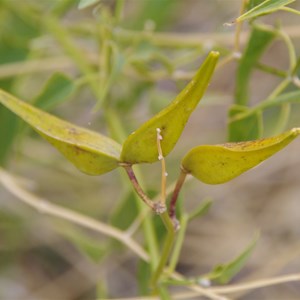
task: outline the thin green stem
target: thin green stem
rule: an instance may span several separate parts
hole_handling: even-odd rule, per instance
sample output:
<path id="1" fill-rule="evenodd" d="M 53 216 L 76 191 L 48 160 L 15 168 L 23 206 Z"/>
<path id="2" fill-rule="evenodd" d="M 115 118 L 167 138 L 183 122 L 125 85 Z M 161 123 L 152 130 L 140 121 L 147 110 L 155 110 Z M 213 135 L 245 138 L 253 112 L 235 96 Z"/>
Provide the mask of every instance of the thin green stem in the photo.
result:
<path id="1" fill-rule="evenodd" d="M 300 15 L 300 11 L 294 9 L 289 7 L 283 7 L 279 9 L 281 10 L 293 13 L 297 15 Z"/>
<path id="2" fill-rule="evenodd" d="M 154 226 L 152 218 L 148 217 L 149 218 L 143 218 L 142 222 L 143 234 L 149 253 L 150 260 L 149 261 L 152 271 L 154 271 L 158 263 L 159 253 L 158 248 L 158 244 Z M 121 119 L 117 115 L 113 108 L 106 108 L 106 113 L 105 115 L 108 126 L 113 138 L 119 142 L 122 143 L 127 136 L 121 123 Z M 148 207 L 143 204 L 140 200 L 139 196 L 135 193 L 134 196 L 138 210 L 141 215 L 146 215 L 147 213 Z M 139 180 L 139 184 L 142 188 L 144 186 L 141 174 L 137 166 L 135 170 L 135 175 Z M 125 174 L 124 172 L 120 172 L 122 182 L 124 187 L 127 187 L 128 183 L 128 179 L 124 176 Z"/>
<path id="3" fill-rule="evenodd" d="M 282 38 L 286 45 L 288 50 L 290 62 L 290 66 L 289 68 L 290 72 L 292 72 L 297 63 L 297 58 L 294 46 L 289 35 L 287 35 L 287 33 L 282 30 L 280 30 L 279 33 L 280 37 Z"/>
<path id="4" fill-rule="evenodd" d="M 235 52 L 239 52 L 240 48 L 240 36 L 242 29 L 243 22 L 238 22 L 236 25 L 235 35 L 234 42 L 234 50 Z M 247 0 L 243 0 L 242 3 L 240 11 L 240 15 L 242 15 L 244 13 L 246 6 Z"/>
<path id="5" fill-rule="evenodd" d="M 172 273 L 174 272 L 179 259 L 180 254 L 184 240 L 185 235 L 188 223 L 189 217 L 189 215 L 185 213 L 186 214 L 183 214 L 180 220 L 180 229 L 178 232 L 178 236 L 177 236 L 173 251 L 170 259 L 169 268 L 169 272 Z"/>
<path id="6" fill-rule="evenodd" d="M 56 18 L 50 16 L 46 16 L 48 17 L 43 18 L 43 22 L 46 28 L 59 43 L 67 54 L 70 55 L 82 73 L 88 78 L 93 73 L 93 69 L 90 64 L 85 58 L 82 52 L 75 44 L 71 38 L 67 30 L 65 30 L 63 26 L 61 26 Z M 99 99 L 101 95 L 98 83 L 91 79 L 88 83 L 89 83 L 90 87 L 97 99 Z"/>
<path id="7" fill-rule="evenodd" d="M 277 86 L 269 96 L 268 98 L 261 102 L 259 104 L 245 112 L 237 114 L 230 120 L 231 122 L 240 120 L 245 118 L 260 111 L 269 106 L 269 102 L 283 92 L 291 82 L 291 78 L 289 77 L 287 77 Z"/>
<path id="8" fill-rule="evenodd" d="M 274 129 L 273 130 L 273 134 L 278 134 L 282 132 L 284 130 L 289 119 L 291 108 L 290 104 L 288 103 L 282 104 L 280 114 L 276 123 L 276 125 Z"/>
<path id="9" fill-rule="evenodd" d="M 116 1 L 115 12 L 114 16 L 115 18 L 115 22 L 118 23 L 122 20 L 123 16 L 124 2 L 124 0 L 118 0 Z"/>
<path id="10" fill-rule="evenodd" d="M 285 71 L 269 66 L 262 63 L 258 63 L 254 66 L 258 69 L 265 72 L 282 78 L 286 78 L 288 75 L 289 74 Z"/>
<path id="11" fill-rule="evenodd" d="M 166 239 L 164 245 L 159 263 L 152 277 L 151 282 L 151 287 L 153 288 L 153 292 L 157 294 L 158 282 L 167 263 L 170 254 L 174 244 L 175 236 L 176 232 L 171 219 L 168 214 L 168 212 L 164 212 L 164 213 L 160 215 L 161 218 L 167 230 L 167 234 Z"/>
<path id="12" fill-rule="evenodd" d="M 289 77 L 288 77 L 284 79 L 273 91 L 265 101 L 269 101 L 269 100 L 274 98 L 283 92 L 291 82 L 291 78 Z"/>

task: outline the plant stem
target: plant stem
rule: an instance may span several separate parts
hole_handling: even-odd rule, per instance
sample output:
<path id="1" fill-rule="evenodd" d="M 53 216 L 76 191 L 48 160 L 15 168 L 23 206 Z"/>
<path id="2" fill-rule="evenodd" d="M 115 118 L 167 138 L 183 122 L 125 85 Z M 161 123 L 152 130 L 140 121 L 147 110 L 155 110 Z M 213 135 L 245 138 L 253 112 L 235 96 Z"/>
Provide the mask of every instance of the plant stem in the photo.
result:
<path id="1" fill-rule="evenodd" d="M 179 258 L 183 243 L 187 227 L 189 219 L 189 215 L 186 213 L 181 217 L 180 222 L 180 229 L 175 243 L 174 248 L 172 255 L 170 259 L 169 268 L 169 272 L 172 273 L 173 273 L 175 269 Z"/>
<path id="2" fill-rule="evenodd" d="M 154 226 L 152 218 L 148 217 L 149 218 L 143 218 L 142 223 L 143 235 L 145 239 L 145 243 L 146 243 L 150 258 L 149 261 L 152 271 L 154 271 L 156 266 L 158 263 L 159 252 L 158 249 L 158 244 Z M 106 113 L 105 115 L 108 126 L 113 138 L 117 140 L 120 143 L 122 143 L 126 137 L 126 133 L 124 131 L 121 120 L 118 116 L 116 112 L 113 108 L 106 107 Z M 140 215 L 144 215 L 148 214 L 149 209 L 141 202 L 139 196 L 136 194 L 134 194 L 136 205 Z M 134 174 L 138 175 L 140 186 L 143 186 L 142 176 L 140 176 L 138 166 Z M 127 187 L 128 182 L 124 175 L 124 172 L 120 172 L 123 185 Z"/>
<path id="3" fill-rule="evenodd" d="M 17 183 L 15 178 L 7 172 L 4 169 L 0 168 L 0 180 L 1 184 L 15 196 L 24 203 L 29 206 L 35 209 L 40 213 L 56 217 L 70 222 L 78 225 L 101 233 L 117 240 L 124 244 L 128 247 L 136 254 L 145 261 L 149 261 L 149 256 L 139 244 L 124 232 L 118 229 L 94 219 L 63 207 L 57 205 L 47 201 L 29 192 L 24 189 Z"/>
<path id="4" fill-rule="evenodd" d="M 139 184 L 137 179 L 135 175 L 131 165 L 125 164 L 123 165 L 122 165 L 126 171 L 129 178 L 136 192 L 145 204 L 151 208 L 152 210 L 156 210 L 155 209 L 154 201 L 153 203 L 144 192 Z"/>
<path id="5" fill-rule="evenodd" d="M 43 19 L 43 23 L 47 29 L 51 34 L 59 43 L 63 48 L 68 55 L 73 59 L 82 73 L 89 78 L 90 75 L 93 74 L 93 69 L 88 61 L 85 57 L 82 52 L 73 41 L 69 34 L 69 32 L 62 27 L 57 19 L 53 17 L 48 16 Z M 101 95 L 98 83 L 94 80 L 90 80 L 89 83 L 90 87 L 97 99 L 100 99 Z"/>
<path id="6" fill-rule="evenodd" d="M 242 29 L 243 22 L 240 22 L 236 24 L 236 28 L 234 42 L 234 50 L 235 52 L 239 52 L 240 48 L 240 37 Z M 246 6 L 247 1 L 245 0 L 243 0 L 242 3 L 240 10 L 240 15 L 242 15 L 244 13 Z"/>
<path id="7" fill-rule="evenodd" d="M 176 205 L 179 193 L 186 178 L 187 173 L 186 172 L 185 170 L 181 169 L 181 172 L 177 181 L 172 197 L 170 203 L 169 211 L 169 215 L 171 219 L 173 222 L 175 229 L 178 229 L 179 227 L 179 223 L 177 219 L 176 218 Z"/>
<path id="8" fill-rule="evenodd" d="M 175 236 L 175 232 L 176 232 L 171 219 L 168 214 L 168 212 L 163 212 L 160 216 L 167 230 L 167 234 L 166 239 L 164 245 L 159 263 L 152 277 L 151 282 L 151 287 L 153 288 L 153 292 L 157 294 L 157 284 L 165 267 L 170 254 L 173 247 Z"/>
<path id="9" fill-rule="evenodd" d="M 149 254 L 150 259 L 149 260 L 152 272 L 154 271 L 158 263 L 159 252 L 157 239 L 153 222 L 152 218 L 148 217 L 143 219 L 143 235 L 145 239 L 145 241 Z M 140 197 L 136 194 L 134 193 L 135 200 L 138 211 L 142 214 L 147 214 L 146 210 L 149 210 L 147 206 L 146 206 L 140 201 Z M 120 171 L 121 175 L 122 181 L 125 186 L 127 186 L 128 181 L 127 176 L 125 179 L 124 173 Z M 130 236 L 128 233 L 126 235 Z"/>
<path id="10" fill-rule="evenodd" d="M 157 133 L 157 147 L 159 156 L 158 157 L 161 162 L 161 199 L 159 200 L 163 206 L 164 204 L 165 206 L 166 198 L 166 179 L 167 175 L 166 168 L 166 163 L 163 154 L 161 145 L 161 141 L 163 138 L 160 133 L 161 133 L 161 130 L 158 128 L 156 129 Z"/>

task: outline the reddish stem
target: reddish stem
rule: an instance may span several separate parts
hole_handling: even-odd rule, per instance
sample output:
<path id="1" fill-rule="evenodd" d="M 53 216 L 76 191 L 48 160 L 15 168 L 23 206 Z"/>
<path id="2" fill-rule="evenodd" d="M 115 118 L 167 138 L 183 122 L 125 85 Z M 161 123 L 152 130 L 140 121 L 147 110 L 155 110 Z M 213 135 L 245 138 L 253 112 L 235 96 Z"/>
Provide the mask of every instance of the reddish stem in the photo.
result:
<path id="1" fill-rule="evenodd" d="M 137 178 L 136 177 L 132 168 L 132 165 L 126 164 L 121 165 L 123 166 L 126 171 L 131 182 L 135 190 L 144 203 L 150 207 L 156 214 L 160 214 L 164 212 L 166 209 L 166 207 L 164 203 L 158 202 L 154 202 L 149 199 L 147 195 L 146 195 L 138 182 Z"/>
<path id="2" fill-rule="evenodd" d="M 170 203 L 169 211 L 169 215 L 173 222 L 175 229 L 179 229 L 179 222 L 176 217 L 176 205 L 179 193 L 185 180 L 187 173 L 186 171 L 182 169 L 179 177 L 176 184 Z"/>

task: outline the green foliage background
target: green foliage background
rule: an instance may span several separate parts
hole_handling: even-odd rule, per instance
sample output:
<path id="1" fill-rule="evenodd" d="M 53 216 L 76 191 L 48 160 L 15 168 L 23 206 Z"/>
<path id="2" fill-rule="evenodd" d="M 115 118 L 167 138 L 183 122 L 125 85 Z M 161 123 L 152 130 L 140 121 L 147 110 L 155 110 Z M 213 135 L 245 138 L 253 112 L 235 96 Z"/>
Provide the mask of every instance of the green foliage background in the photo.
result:
<path id="1" fill-rule="evenodd" d="M 167 157 L 168 180 L 171 184 L 178 176 L 180 158 L 195 145 L 245 140 L 273 135 L 300 124 L 299 83 L 290 79 L 298 74 L 299 56 L 299 16 L 288 12 L 276 12 L 245 24 L 240 36 L 240 47 L 234 41 L 236 26 L 223 26 L 239 16 L 241 1 L 153 0 L 102 1 L 79 11 L 77 1 L 69 0 L 22 1 L 14 0 L 0 0 L 0 87 L 17 96 L 62 118 L 110 136 L 121 142 L 144 121 L 159 111 L 173 99 L 195 72 L 206 54 L 213 49 L 219 50 L 224 64 L 218 68 L 208 92 L 190 120 L 174 151 Z M 182 213 L 195 211 L 209 196 L 214 203 L 205 215 L 190 222 L 185 231 L 183 247 L 177 270 L 188 276 L 199 276 L 208 272 L 216 265 L 230 261 L 244 250 L 257 230 L 261 230 L 261 238 L 246 267 L 233 279 L 237 282 L 299 272 L 300 262 L 299 225 L 299 141 L 295 141 L 284 151 L 260 167 L 228 183 L 217 186 L 209 186 L 192 180 L 188 182 L 181 196 Z M 131 296 L 147 293 L 150 267 L 120 243 L 103 235 L 35 211 L 18 201 L 13 195 L 0 187 L 0 299 L 100 299 Z M 58 153 L 2 106 L 0 110 L 0 164 L 15 175 L 21 186 L 52 203 L 71 209 L 126 231 L 141 213 L 141 207 L 122 173 L 113 172 L 100 177 L 91 177 L 81 174 Z M 134 236 L 158 260 L 154 244 L 160 245 L 164 236 L 163 226 L 158 218 L 149 214 Z M 299 299 L 299 283 L 292 283 L 253 291 L 248 290 L 236 295 L 234 299 Z M 143 186 L 155 197 L 159 189 L 160 165 L 154 164 L 141 166 Z M 288 6 L 296 9 L 300 8 L 297 1 Z M 148 241 L 152 231 L 158 233 L 151 236 L 157 241 Z M 259 1 L 250 1 L 254 7 Z M 241 57 L 235 54 L 241 50 Z"/>

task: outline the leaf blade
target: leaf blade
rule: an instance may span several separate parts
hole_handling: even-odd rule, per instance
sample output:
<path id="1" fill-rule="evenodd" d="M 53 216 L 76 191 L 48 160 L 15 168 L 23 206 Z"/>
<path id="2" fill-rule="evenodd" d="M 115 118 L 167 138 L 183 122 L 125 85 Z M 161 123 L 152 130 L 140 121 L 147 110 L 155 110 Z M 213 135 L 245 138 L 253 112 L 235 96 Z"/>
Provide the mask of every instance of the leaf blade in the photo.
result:
<path id="1" fill-rule="evenodd" d="M 255 26 L 252 28 L 251 35 L 241 58 L 239 62 L 238 67 L 236 74 L 235 104 L 242 105 L 247 105 L 249 101 L 249 85 L 250 77 L 255 66 L 265 50 L 272 41 L 276 36 L 276 33 L 269 28 L 261 26 Z"/>
<path id="2" fill-rule="evenodd" d="M 278 10 L 287 5 L 295 1 L 296 0 L 267 0 L 254 7 L 242 15 L 237 18 L 236 22 L 246 21 L 245 20 L 257 17 L 263 15 L 271 13 Z"/>
<path id="3" fill-rule="evenodd" d="M 47 110 L 59 104 L 64 102 L 75 90 L 75 86 L 72 80 L 68 77 L 62 73 L 54 73 L 49 79 L 43 88 L 40 92 L 35 98 L 33 102 L 36 107 Z"/>
<path id="4" fill-rule="evenodd" d="M 260 111 L 253 113 L 248 114 L 247 113 L 251 110 L 244 106 L 233 105 L 229 111 L 228 134 L 228 142 L 235 142 L 251 140 L 261 138 L 263 126 L 262 113 Z M 240 113 L 243 113 L 247 115 L 243 118 L 235 120 L 230 120 Z"/>
<path id="5" fill-rule="evenodd" d="M 190 150 L 182 160 L 182 167 L 190 174 L 201 181 L 208 184 L 219 184 L 227 182 L 259 164 L 286 146 L 296 138 L 300 133 L 300 128 L 295 128 L 277 136 L 253 141 L 215 145 L 204 145 L 196 147 Z"/>
<path id="6" fill-rule="evenodd" d="M 259 238 L 259 234 L 256 234 L 254 238 L 251 242 L 243 251 L 240 255 L 228 263 L 226 264 L 222 264 L 215 267 L 212 272 L 205 277 L 205 278 L 216 281 L 221 284 L 225 284 L 229 282 L 243 267 L 246 263 L 253 251 L 256 245 Z"/>
<path id="7" fill-rule="evenodd" d="M 158 154 L 156 142 L 156 130 L 157 128 L 161 129 L 161 134 L 163 138 L 161 142 L 162 150 L 165 157 L 174 147 L 182 132 L 189 117 L 198 104 L 206 89 L 212 76 L 214 70 L 219 56 L 218 52 L 212 51 L 201 66 L 193 79 L 169 105 L 152 118 L 144 123 L 141 127 L 131 134 L 124 143 L 121 155 L 121 161 L 132 164 L 139 163 L 150 163 L 158 160 Z"/>
<path id="8" fill-rule="evenodd" d="M 99 175 L 111 171 L 119 166 L 119 158 L 121 147 L 118 143 L 105 136 L 62 120 L 22 101 L 0 89 L 0 102 L 6 107 L 21 118 L 43 137 L 55 147 L 70 161 L 81 171 L 90 175 Z"/>

